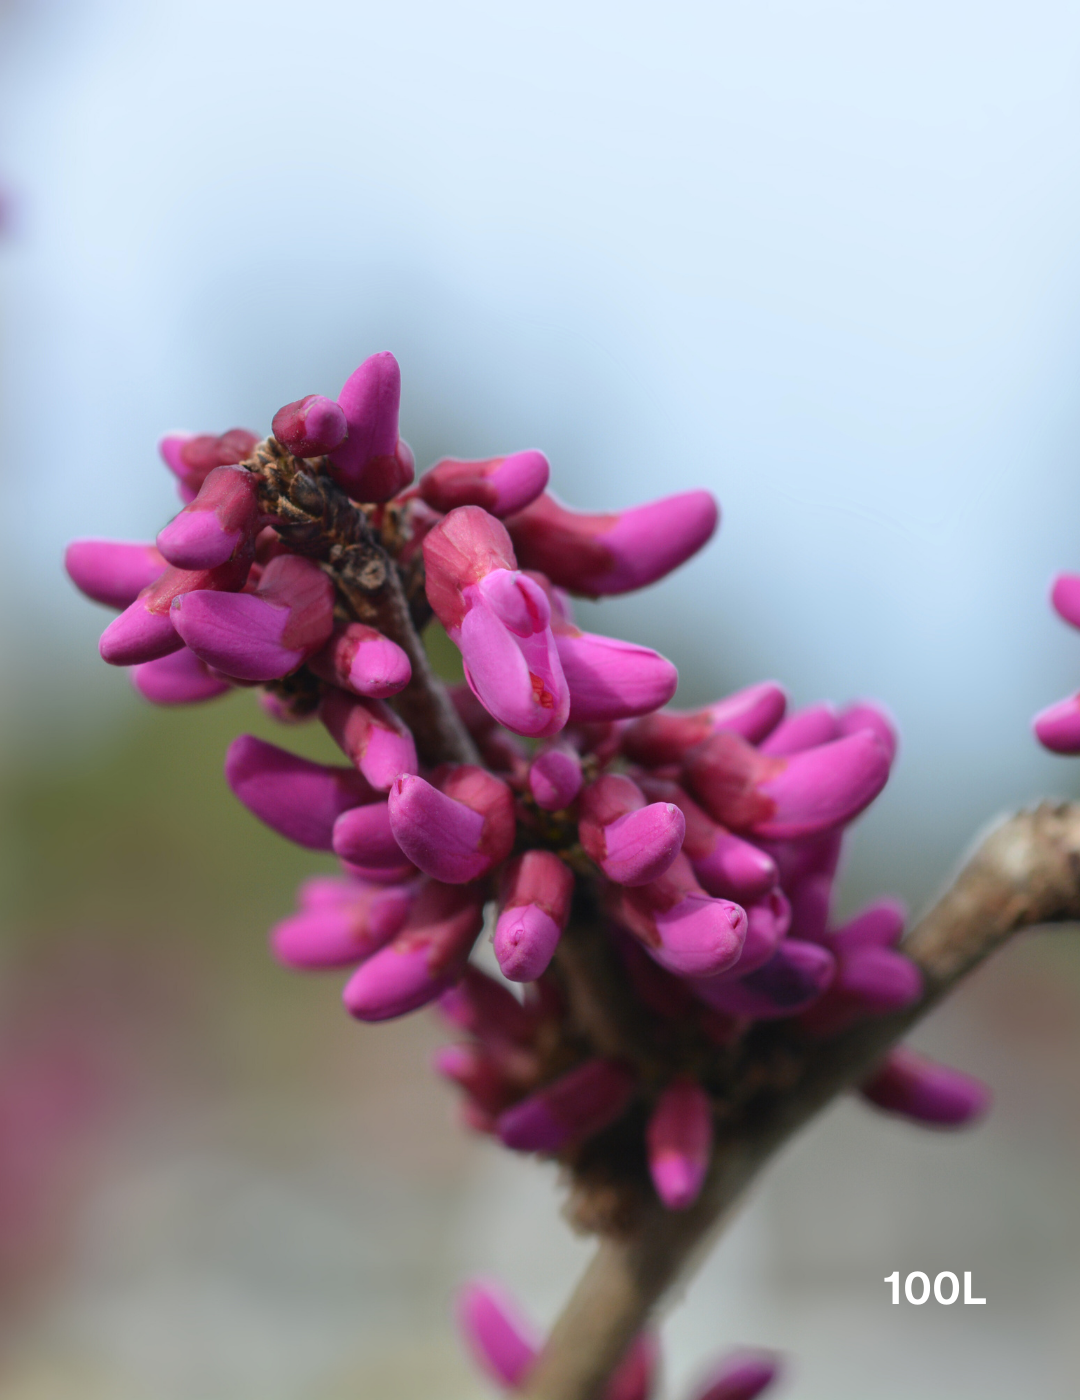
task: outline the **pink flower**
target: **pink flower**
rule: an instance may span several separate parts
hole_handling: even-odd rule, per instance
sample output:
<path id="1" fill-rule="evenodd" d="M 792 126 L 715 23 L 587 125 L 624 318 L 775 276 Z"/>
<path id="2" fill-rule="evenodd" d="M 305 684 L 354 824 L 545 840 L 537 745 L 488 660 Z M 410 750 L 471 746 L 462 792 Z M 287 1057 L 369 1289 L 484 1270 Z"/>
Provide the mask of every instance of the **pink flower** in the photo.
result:
<path id="1" fill-rule="evenodd" d="M 694 1203 L 700 1192 L 711 1156 L 713 1135 L 711 1105 L 707 1095 L 698 1083 L 688 1077 L 672 1081 L 663 1091 L 649 1120 L 646 1137 L 650 1173 L 659 1198 L 669 1210 L 684 1210 Z"/>
<path id="2" fill-rule="evenodd" d="M 897 1047 L 886 1055 L 879 1070 L 859 1087 L 862 1097 L 880 1109 L 905 1117 L 924 1125 L 946 1128 L 967 1126 L 982 1117 L 988 1109 L 991 1097 L 989 1089 L 979 1081 L 961 1072 L 939 1064 L 905 1047 Z"/>
<path id="3" fill-rule="evenodd" d="M 391 826 L 398 844 L 413 863 L 431 877 L 456 885 L 478 879 L 507 857 L 512 849 L 515 831 L 513 799 L 509 787 L 499 779 L 474 765 L 461 765 L 444 772 L 437 788 L 418 775 L 403 774 L 395 780 L 390 790 L 389 813 Z"/>
<path id="4" fill-rule="evenodd" d="M 235 466 L 216 467 L 205 478 L 196 497 L 157 537 L 157 547 L 169 563 L 184 569 L 209 569 L 224 564 L 251 540 L 258 528 L 260 515 L 257 498 L 257 481 L 251 472 Z"/>
<path id="5" fill-rule="evenodd" d="M 553 735 L 565 726 L 571 701 L 552 632 L 550 605 L 542 587 L 518 571 L 505 527 L 477 506 L 464 506 L 453 511 L 424 538 L 427 599 L 463 656 L 467 683 L 490 714 L 513 732 L 539 738 Z"/>
<path id="6" fill-rule="evenodd" d="M 334 588 L 329 578 L 314 562 L 297 555 L 285 554 L 273 558 L 265 567 L 253 592 L 230 593 L 195 590 L 177 598 L 172 604 L 171 619 L 177 633 L 202 660 L 229 676 L 248 681 L 264 681 L 290 674 L 324 646 L 333 628 Z"/>
<path id="7" fill-rule="evenodd" d="M 361 964 L 344 989 L 343 1001 L 350 1014 L 363 1021 L 378 1021 L 397 1017 L 433 1001 L 459 978 L 483 922 L 483 893 L 474 886 L 441 884 L 433 880 L 424 881 L 402 928 L 392 941 Z"/>
<path id="8" fill-rule="evenodd" d="M 446 458 L 437 463 L 419 480 L 418 489 L 425 502 L 436 510 L 444 513 L 464 505 L 475 505 L 500 518 L 521 510 L 532 502 L 547 486 L 550 465 L 542 452 L 522 451 L 507 456 L 475 461 Z"/>
<path id="9" fill-rule="evenodd" d="M 514 861 L 505 874 L 501 908 L 494 935 L 494 950 L 503 974 L 512 981 L 526 982 L 536 980 L 547 967 L 569 918 L 574 879 L 569 867 L 552 851 L 530 850 Z"/>
<path id="10" fill-rule="evenodd" d="M 118 609 L 125 609 L 135 602 L 141 592 L 161 576 L 168 564 L 154 545 L 94 539 L 81 539 L 71 542 L 65 553 L 65 568 L 74 583 L 87 596 L 93 600 Z"/>
<path id="11" fill-rule="evenodd" d="M 579 836 L 586 852 L 612 881 L 624 885 L 644 885 L 656 880 L 667 871 L 681 849 L 685 828 L 683 814 L 675 804 L 666 802 L 646 804 L 643 794 L 629 778 L 616 774 L 606 774 L 584 789 L 580 803 Z"/>
<path id="12" fill-rule="evenodd" d="M 345 412 L 339 404 L 321 395 L 308 395 L 279 409 L 272 419 L 272 433 L 283 446 L 296 457 L 309 458 L 321 456 L 334 450 L 344 441 L 349 429 Z"/>
<path id="13" fill-rule="evenodd" d="M 717 528 L 719 513 L 713 497 L 706 491 L 691 491 L 618 513 L 603 515 L 575 513 L 546 493 L 506 522 L 520 561 L 525 568 L 540 570 L 558 587 L 593 597 L 621 593 L 652 584 L 681 564 L 705 544 Z"/>
<path id="14" fill-rule="evenodd" d="M 388 500 L 412 481 L 414 470 L 412 453 L 397 433 L 400 392 L 400 371 L 395 357 L 386 351 L 369 357 L 350 377 L 337 398 L 347 424 L 347 437 L 329 452 L 330 474 L 354 500 L 378 502 Z"/>

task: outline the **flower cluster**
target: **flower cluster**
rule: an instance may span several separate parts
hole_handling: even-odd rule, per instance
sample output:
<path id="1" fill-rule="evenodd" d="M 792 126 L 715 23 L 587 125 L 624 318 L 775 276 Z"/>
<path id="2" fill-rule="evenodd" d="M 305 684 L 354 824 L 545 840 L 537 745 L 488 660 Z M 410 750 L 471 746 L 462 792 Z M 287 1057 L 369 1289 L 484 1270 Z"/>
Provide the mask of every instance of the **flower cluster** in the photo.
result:
<path id="1" fill-rule="evenodd" d="M 651 650 L 580 629 L 570 595 L 601 597 L 647 586 L 683 563 L 713 535 L 719 516 L 710 494 L 696 490 L 615 514 L 578 514 L 547 493 L 549 463 L 537 450 L 479 461 L 441 460 L 413 484 L 413 455 L 398 433 L 399 370 L 389 353 L 361 364 L 335 400 L 312 394 L 279 410 L 265 442 L 238 428 L 219 436 L 171 434 L 160 445 L 186 506 L 150 545 L 84 539 L 68 548 L 67 571 L 85 594 L 121 611 L 100 639 L 103 659 L 128 668 L 139 692 L 155 704 L 202 703 L 237 686 L 260 685 L 267 711 L 285 721 L 318 715 L 348 762 L 320 765 L 249 735 L 230 746 L 225 777 L 243 805 L 287 840 L 337 855 L 342 874 L 306 880 L 295 913 L 271 931 L 275 957 L 293 969 L 350 969 L 343 1002 L 356 1019 L 381 1022 L 435 1002 L 462 1038 L 438 1054 L 436 1070 L 462 1090 L 466 1122 L 516 1150 L 560 1157 L 582 1180 L 631 1181 L 674 1211 L 691 1207 L 707 1177 L 717 1128 L 748 1095 L 781 1086 L 791 1057 L 758 1055 L 762 1032 L 783 1024 L 788 1046 L 811 1047 L 864 1019 L 908 1007 L 922 995 L 920 971 L 898 948 L 905 911 L 886 899 L 837 926 L 830 914 L 844 831 L 885 786 L 897 746 L 892 721 L 877 704 L 813 705 L 790 714 L 782 687 L 765 681 L 696 711 L 669 709 L 679 679 L 673 663 Z M 891 1053 L 861 1092 L 876 1106 L 937 1125 L 967 1123 L 986 1106 L 983 1086 L 903 1050 Z M 461 653 L 466 683 L 447 692 L 430 674 L 418 634 L 434 615 Z M 469 960 L 487 920 L 502 981 Z M 703 1396 L 750 1395 L 718 1378 Z M 590 1221 L 600 1229 L 623 1207 L 609 1201 Z"/>

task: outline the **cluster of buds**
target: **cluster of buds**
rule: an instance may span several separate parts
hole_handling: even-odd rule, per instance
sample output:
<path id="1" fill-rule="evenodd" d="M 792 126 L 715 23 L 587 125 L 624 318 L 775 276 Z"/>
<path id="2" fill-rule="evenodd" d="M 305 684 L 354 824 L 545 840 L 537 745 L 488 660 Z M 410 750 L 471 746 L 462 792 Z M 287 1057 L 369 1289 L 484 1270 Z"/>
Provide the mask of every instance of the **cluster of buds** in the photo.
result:
<path id="1" fill-rule="evenodd" d="M 489 1279 L 475 1279 L 461 1287 L 456 1300 L 457 1327 L 479 1368 L 509 1396 L 518 1393 L 527 1381 L 541 1348 L 540 1334 L 501 1285 Z M 766 1392 L 782 1373 L 779 1358 L 771 1352 L 747 1349 L 728 1354 L 714 1362 L 691 1392 L 689 1400 L 753 1400 Z M 647 1332 L 636 1339 L 611 1377 L 604 1392 L 604 1400 L 651 1400 L 657 1392 L 660 1352 L 657 1337 Z"/>
<path id="2" fill-rule="evenodd" d="M 205 702 L 238 686 L 259 686 L 267 712 L 286 722 L 318 715 L 347 761 L 320 765 L 249 735 L 233 742 L 224 767 L 232 791 L 253 814 L 287 839 L 339 858 L 341 874 L 313 876 L 300 887 L 297 910 L 271 931 L 273 954 L 292 969 L 349 969 L 343 1001 L 354 1018 L 375 1023 L 435 1003 L 461 1038 L 438 1054 L 436 1070 L 462 1090 L 465 1121 L 514 1150 L 560 1158 L 584 1192 L 579 1221 L 605 1230 L 647 1196 L 673 1211 L 688 1210 L 703 1189 L 719 1128 L 758 1094 L 781 1091 L 795 1057 L 861 1020 L 908 1007 L 922 995 L 920 971 L 898 948 L 905 911 L 888 899 L 837 925 L 830 915 L 844 832 L 885 786 L 897 747 L 893 723 L 877 704 L 813 705 L 789 714 L 783 688 L 765 681 L 696 711 L 669 708 L 679 677 L 658 652 L 580 629 L 570 595 L 598 598 L 644 587 L 681 565 L 713 535 L 719 514 L 710 494 L 696 490 L 615 514 L 578 514 L 548 494 L 548 460 L 536 450 L 480 461 L 441 460 L 413 484 L 413 455 L 398 434 L 399 370 L 389 353 L 361 364 L 335 400 L 312 394 L 278 411 L 266 441 L 237 428 L 220 436 L 171 434 L 160 445 L 186 506 L 151 545 L 83 539 L 68 549 L 67 570 L 85 594 L 121 611 L 100 639 L 103 659 L 126 668 L 143 697 L 161 705 Z M 892 1052 L 861 1090 L 868 1102 L 926 1124 L 965 1124 L 986 1107 L 983 1086 L 905 1051 Z M 418 634 L 435 616 L 461 654 L 466 682 L 448 691 L 431 675 Z M 502 979 L 469 960 L 486 923 Z M 701 1397 L 757 1394 L 716 1379 Z M 650 1384 L 611 1393 L 646 1396 Z"/>

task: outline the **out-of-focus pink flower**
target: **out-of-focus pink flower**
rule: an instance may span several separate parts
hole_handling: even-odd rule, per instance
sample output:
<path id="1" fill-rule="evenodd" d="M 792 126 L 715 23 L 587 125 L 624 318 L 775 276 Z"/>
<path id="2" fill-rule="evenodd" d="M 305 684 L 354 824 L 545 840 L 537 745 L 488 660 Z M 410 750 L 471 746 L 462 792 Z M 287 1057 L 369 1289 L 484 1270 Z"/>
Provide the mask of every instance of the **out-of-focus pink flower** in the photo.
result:
<path id="1" fill-rule="evenodd" d="M 987 1086 L 976 1079 L 921 1055 L 902 1045 L 888 1053 L 877 1071 L 861 1085 L 859 1091 L 863 1098 L 877 1107 L 927 1126 L 946 1128 L 967 1126 L 982 1117 L 989 1107 L 991 1095 Z"/>
<path id="2" fill-rule="evenodd" d="M 344 988 L 343 997 L 346 1008 L 354 1017 L 366 1021 L 378 1021 L 398 1017 L 433 1001 L 460 977 L 469 953 L 483 923 L 483 892 L 475 886 L 449 885 L 425 879 L 404 924 L 393 940 L 363 963 Z"/>
<path id="3" fill-rule="evenodd" d="M 622 737 L 622 750 L 631 760 L 652 766 L 679 763 L 687 752 L 717 732 L 731 732 L 752 743 L 758 743 L 771 733 L 782 720 L 787 704 L 786 692 L 776 683 L 771 681 L 756 684 L 697 711 L 660 710 L 642 718 L 628 728 Z"/>
<path id="4" fill-rule="evenodd" d="M 650 1173 L 659 1198 L 669 1210 L 683 1210 L 692 1205 L 699 1195 L 709 1163 L 713 1137 L 711 1105 L 707 1095 L 698 1083 L 688 1078 L 681 1078 L 668 1085 L 660 1096 L 649 1120 L 646 1137 Z"/>

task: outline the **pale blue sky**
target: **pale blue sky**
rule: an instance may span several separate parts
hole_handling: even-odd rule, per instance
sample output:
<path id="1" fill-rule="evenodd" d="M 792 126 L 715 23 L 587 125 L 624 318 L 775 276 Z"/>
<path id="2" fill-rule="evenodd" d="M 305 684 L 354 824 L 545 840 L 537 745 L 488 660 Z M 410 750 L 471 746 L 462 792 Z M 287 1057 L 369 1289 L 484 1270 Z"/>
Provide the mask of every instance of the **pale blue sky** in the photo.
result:
<path id="1" fill-rule="evenodd" d="M 1073 765 L 1038 754 L 1026 730 L 1030 712 L 1080 684 L 1080 644 L 1044 605 L 1050 575 L 1080 562 L 1080 4 L 1059 2 L 807 3 L 477 3 L 203 0 L 175 7 L 124 0 L 28 0 L 9 15 L 0 72 L 0 173 L 19 196 L 19 229 L 0 255 L 2 378 L 9 564 L 55 675 L 62 651 L 89 660 L 102 618 L 67 591 L 55 564 L 65 539 L 78 532 L 150 537 L 175 507 L 152 445 L 164 428 L 265 427 L 279 403 L 310 391 L 331 392 L 371 350 L 394 349 L 404 368 L 403 428 L 421 458 L 543 446 L 562 496 L 581 505 L 625 504 L 703 483 L 721 498 L 725 524 L 708 554 L 651 594 L 605 606 L 609 628 L 660 645 L 684 668 L 692 696 L 773 674 L 801 700 L 874 693 L 897 711 L 906 737 L 900 771 L 863 838 L 863 864 L 916 892 L 938 878 L 975 826 L 1010 801 L 1075 784 Z"/>

